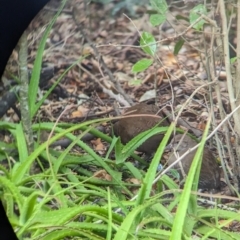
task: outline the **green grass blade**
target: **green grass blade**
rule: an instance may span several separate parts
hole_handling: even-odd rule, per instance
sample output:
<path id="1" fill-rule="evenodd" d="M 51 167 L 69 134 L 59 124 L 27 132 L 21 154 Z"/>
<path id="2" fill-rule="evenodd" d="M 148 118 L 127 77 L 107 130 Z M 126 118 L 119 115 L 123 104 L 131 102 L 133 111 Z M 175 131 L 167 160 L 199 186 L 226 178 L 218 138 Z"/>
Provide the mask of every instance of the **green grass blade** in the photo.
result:
<path id="1" fill-rule="evenodd" d="M 44 95 L 41 100 L 34 105 L 34 107 L 32 115 L 33 116 L 35 115 L 45 100 L 50 94 L 53 90 L 59 83 L 69 70 L 84 59 L 86 57 L 80 57 L 80 58 L 68 67 L 54 83 L 51 87 Z"/>
<path id="2" fill-rule="evenodd" d="M 114 240 L 125 240 L 130 239 L 129 236 L 134 234 L 134 232 L 131 232 L 131 229 L 133 224 L 136 220 L 139 214 L 148 207 L 153 204 L 154 204 L 154 202 L 148 201 L 147 203 L 140 205 L 134 208 L 133 209 L 125 218 L 117 232 L 113 239 Z"/>
<path id="3" fill-rule="evenodd" d="M 23 130 L 22 125 L 20 122 L 18 125 L 17 123 L 15 134 L 17 145 L 17 147 L 19 155 L 19 159 L 20 163 L 24 162 L 27 159 L 28 155 L 27 142 L 26 144 L 25 136 Z"/>
<path id="4" fill-rule="evenodd" d="M 158 165 L 168 141 L 170 137 L 175 126 L 175 123 L 172 123 L 168 129 L 165 135 L 152 160 L 146 175 L 144 179 L 140 190 L 137 198 L 136 205 L 139 205 L 143 203 L 145 199 L 149 197 L 152 188 L 152 184 L 155 178 L 155 177 L 157 170 Z"/>
<path id="5" fill-rule="evenodd" d="M 59 132 L 61 132 L 57 134 L 47 142 L 44 143 L 39 146 L 26 160 L 23 164 L 19 165 L 19 166 L 13 177 L 14 181 L 17 183 L 19 183 L 27 172 L 29 171 L 30 167 L 33 162 L 47 146 L 49 144 L 51 144 L 57 140 L 62 137 L 67 137 L 73 141 L 77 138 L 72 134 L 70 133 L 82 127 L 90 125 L 92 123 L 103 122 L 110 119 L 106 118 L 108 119 L 102 119 L 89 121 L 79 124 L 76 125 L 66 130 L 62 130 L 62 129 L 56 127 L 54 131 Z M 115 171 L 112 170 L 109 166 L 100 156 L 96 154 L 94 150 L 92 149 L 86 144 L 80 140 L 79 139 L 76 143 L 76 144 L 87 152 L 106 170 L 111 176 L 114 181 L 119 184 L 119 186 L 131 196 L 132 194 L 123 184 L 119 179 L 118 176 Z M 52 124 L 41 124 L 41 127 L 44 128 L 51 131 L 54 125 Z"/>
<path id="6" fill-rule="evenodd" d="M 209 127 L 210 127 L 210 119 L 209 119 L 206 126 L 202 139 L 202 140 L 193 160 L 191 167 L 188 174 L 184 188 L 184 189 L 181 196 L 179 205 L 176 214 L 173 225 L 172 232 L 170 240 L 181 240 L 182 238 L 182 233 L 188 229 L 184 229 L 185 225 L 187 211 L 191 195 L 191 192 L 193 183 L 197 168 L 199 172 L 200 168 L 198 168 L 198 165 L 202 163 L 200 161 L 207 135 Z M 193 223 L 193 221 L 188 218 L 189 221 L 187 221 L 188 223 L 192 221 Z"/>
<path id="7" fill-rule="evenodd" d="M 36 111 L 36 107 L 35 103 L 36 103 L 38 89 L 39 85 L 41 69 L 43 54 L 45 47 L 47 39 L 53 26 L 66 3 L 66 0 L 63 0 L 61 5 L 58 11 L 51 21 L 46 30 L 41 40 L 37 50 L 36 59 L 35 59 L 31 77 L 29 85 L 29 89 L 28 98 L 29 102 L 30 114 L 31 118 L 33 117 Z"/>

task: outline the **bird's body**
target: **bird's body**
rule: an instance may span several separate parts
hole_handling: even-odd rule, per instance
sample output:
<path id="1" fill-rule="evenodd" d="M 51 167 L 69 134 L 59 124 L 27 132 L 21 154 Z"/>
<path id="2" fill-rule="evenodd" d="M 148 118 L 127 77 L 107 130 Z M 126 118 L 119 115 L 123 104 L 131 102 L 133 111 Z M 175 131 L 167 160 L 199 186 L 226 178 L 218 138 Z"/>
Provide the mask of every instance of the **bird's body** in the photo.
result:
<path id="1" fill-rule="evenodd" d="M 114 124 L 113 129 L 115 135 L 120 136 L 122 144 L 125 144 L 140 133 L 150 129 L 157 125 L 159 122 L 159 126 L 169 126 L 168 122 L 161 116 L 157 115 L 160 117 L 152 116 L 138 116 L 122 118 L 118 122 Z M 128 108 L 124 115 L 127 116 L 141 114 L 156 115 L 159 110 L 157 106 L 153 105 L 148 105 L 145 103 L 140 103 Z M 146 140 L 140 147 L 139 145 L 138 151 L 144 152 L 148 155 L 154 153 L 157 149 L 165 134 L 157 134 Z"/>
<path id="2" fill-rule="evenodd" d="M 198 187 L 202 189 L 219 189 L 220 187 L 220 170 L 218 165 L 211 151 L 206 147 L 205 147 L 203 152 L 201 169 L 200 174 L 199 183 Z M 189 149 L 194 147 L 197 143 L 191 138 L 187 135 L 183 137 L 183 135 L 179 134 L 178 134 L 171 140 L 172 145 L 174 145 L 175 151 L 177 151 L 179 156 L 181 156 L 189 150 Z M 182 177 L 182 169 L 186 175 L 187 174 L 188 174 L 191 164 L 196 153 L 197 149 L 189 153 L 182 159 L 180 164 L 178 163 L 173 167 L 179 172 Z M 173 151 L 168 160 L 168 165 L 169 165 L 176 161 L 177 159 Z"/>

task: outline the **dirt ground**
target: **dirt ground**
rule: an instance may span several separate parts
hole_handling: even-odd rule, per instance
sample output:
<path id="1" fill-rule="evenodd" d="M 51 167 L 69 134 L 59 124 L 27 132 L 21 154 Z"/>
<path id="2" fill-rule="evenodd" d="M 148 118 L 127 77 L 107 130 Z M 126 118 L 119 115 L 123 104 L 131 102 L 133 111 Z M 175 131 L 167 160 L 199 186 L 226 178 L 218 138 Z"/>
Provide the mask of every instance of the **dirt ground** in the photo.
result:
<path id="1" fill-rule="evenodd" d="M 87 55 L 82 61 L 71 69 L 63 78 L 61 82 L 41 108 L 37 118 L 46 121 L 55 121 L 67 106 L 71 106 L 61 117 L 60 122 L 78 122 L 102 116 L 111 116 L 115 115 L 113 103 L 118 103 L 121 108 L 140 101 L 156 102 L 159 107 L 167 106 L 170 111 L 177 111 L 195 91 L 191 101 L 186 105 L 181 115 L 182 119 L 193 128 L 204 131 L 206 120 L 213 110 L 215 117 L 215 127 L 220 121 L 215 91 L 212 87 L 213 106 L 211 110 L 209 93 L 210 89 L 208 75 L 205 70 L 206 56 L 211 50 L 208 28 L 206 28 L 204 33 L 193 30 L 187 21 L 189 10 L 193 7 L 192 3 L 187 5 L 181 4 L 171 5 L 167 17 L 168 21 L 159 27 L 153 27 L 149 21 L 149 14 L 151 9 L 147 1 L 140 1 L 141 4 L 128 6 L 123 5 L 119 7 L 119 1 L 103 4 L 78 0 L 69 0 L 52 29 L 44 52 L 40 85 L 42 91 L 49 89 L 52 85 L 67 68 L 81 57 Z M 29 51 L 28 68 L 32 69 L 40 40 L 47 25 L 56 13 L 61 1 L 54 0 L 47 5 L 32 22 L 28 29 L 28 37 Z M 143 58 L 150 58 L 139 47 L 140 34 L 145 31 L 152 34 L 159 43 L 153 65 L 143 72 L 135 74 L 131 70 L 134 63 Z M 216 53 L 216 64 L 222 100 L 226 113 L 230 112 L 226 83 L 226 74 L 221 59 L 221 53 Z M 15 50 L 10 59 L 5 74 L 5 84 L 10 85 L 12 81 L 10 73 L 18 75 L 18 51 Z M 6 118 L 14 122 L 19 121 L 17 114 L 12 110 L 8 110 Z M 184 39 L 184 44 L 178 54 L 174 55 L 174 47 L 180 39 Z M 101 150 L 105 149 L 101 141 L 94 141 L 95 149 Z M 211 147 L 216 150 L 214 143 Z M 124 96 L 119 93 L 124 92 Z"/>
<path id="2" fill-rule="evenodd" d="M 115 14 L 117 4 L 86 3 L 80 0 L 70 0 L 55 23 L 48 40 L 43 59 L 43 70 L 47 72 L 41 78 L 42 86 L 51 86 L 51 82 L 57 79 L 68 66 L 85 54 L 90 54 L 77 66 L 71 69 L 61 82 L 59 89 L 51 97 L 49 103 L 42 108 L 42 117 L 50 118 L 52 122 L 69 103 L 75 105 L 65 117 L 71 119 L 77 117 L 108 112 L 112 107 L 113 100 L 119 102 L 122 107 L 130 105 L 119 93 L 118 83 L 133 102 L 144 101 L 151 99 L 156 101 L 159 106 L 169 104 L 175 109 L 182 105 L 197 87 L 208 83 L 207 75 L 204 67 L 205 61 L 204 43 L 208 44 L 208 40 L 191 28 L 187 28 L 189 23 L 184 20 L 176 20 L 176 16 L 186 17 L 191 6 L 171 7 L 168 16 L 168 22 L 159 27 L 152 27 L 149 21 L 149 4 L 131 6 L 133 14 L 123 8 Z M 50 2 L 33 21 L 28 30 L 29 52 L 28 67 L 32 68 L 39 42 L 47 24 L 57 11 L 60 1 L 55 0 Z M 193 126 L 201 129 L 204 128 L 204 122 L 209 114 L 208 87 L 200 89 L 194 97 L 192 102 L 187 106 L 182 116 Z M 139 47 L 139 35 L 144 31 L 151 33 L 159 43 L 157 54 L 151 67 L 142 73 L 132 74 L 131 67 L 142 58 L 149 58 Z M 225 73 L 223 69 L 218 74 L 222 84 L 221 89 L 222 98 L 227 111 L 229 111 L 225 82 Z M 7 68 L 9 72 L 18 73 L 18 52 L 14 51 Z M 174 47 L 179 40 L 181 35 L 186 41 L 177 56 L 173 54 Z M 213 92 L 213 102 L 216 97 Z M 217 106 L 214 111 L 218 111 Z"/>

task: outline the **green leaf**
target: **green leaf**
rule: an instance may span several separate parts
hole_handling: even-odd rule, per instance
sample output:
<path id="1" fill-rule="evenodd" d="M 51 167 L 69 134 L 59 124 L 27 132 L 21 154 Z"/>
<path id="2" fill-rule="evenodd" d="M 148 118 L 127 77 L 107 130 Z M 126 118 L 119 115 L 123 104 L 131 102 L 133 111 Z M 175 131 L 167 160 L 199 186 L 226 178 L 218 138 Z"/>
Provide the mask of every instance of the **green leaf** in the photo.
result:
<path id="1" fill-rule="evenodd" d="M 230 59 L 230 63 L 232 64 L 236 62 L 237 58 L 238 57 L 234 57 Z"/>
<path id="2" fill-rule="evenodd" d="M 165 0 L 150 0 L 150 3 L 153 9 L 155 9 L 157 11 L 162 14 L 166 14 L 167 10 L 168 10 L 168 6 Z"/>
<path id="3" fill-rule="evenodd" d="M 0 141 L 0 162 L 5 159 L 6 159 L 6 158 L 8 155 L 9 154 L 14 158 L 17 154 L 18 153 L 14 154 L 14 150 L 15 151 L 17 147 L 16 146 L 16 142 L 11 143 L 7 143 L 2 141 Z"/>
<path id="4" fill-rule="evenodd" d="M 117 143 L 118 141 L 119 143 L 119 138 L 118 138 L 115 136 L 113 136 L 111 143 L 106 154 L 105 159 L 106 160 L 109 158 L 110 154 L 113 150 L 115 146 Z"/>
<path id="5" fill-rule="evenodd" d="M 112 200 L 109 187 L 108 188 L 108 228 L 107 233 L 106 240 L 111 240 L 112 238 L 113 233 L 112 222 L 113 218 L 112 220 Z"/>
<path id="6" fill-rule="evenodd" d="M 12 195 L 17 204 L 16 208 L 17 207 L 19 210 L 21 215 L 22 208 L 23 202 L 24 204 L 24 199 L 25 199 L 21 194 L 18 187 L 11 181 L 5 177 L 0 176 L 0 185 L 4 190 L 4 191 L 9 193 L 9 195 Z"/>
<path id="7" fill-rule="evenodd" d="M 38 204 L 37 201 L 38 194 L 37 192 L 33 192 L 31 195 L 26 198 L 24 202 L 22 207 L 22 211 L 20 217 L 20 224 L 23 225 L 29 220 L 32 215 L 34 211 L 35 206 Z"/>
<path id="8" fill-rule="evenodd" d="M 105 240 L 105 238 L 102 238 L 98 235 L 93 233 L 93 228 L 96 232 L 98 231 L 105 231 L 105 226 L 101 224 L 99 227 L 95 227 L 99 224 L 95 224 L 95 226 L 92 226 L 89 222 L 88 225 L 90 229 L 89 231 L 88 229 L 84 226 L 88 224 L 82 223 L 78 223 L 77 222 L 78 226 L 74 225 L 75 228 L 74 228 L 68 224 L 66 227 L 66 229 L 51 229 L 41 234 L 37 239 L 46 240 L 52 240 L 71 239 L 82 239 L 101 240 Z M 97 229 L 101 227 L 101 230 L 99 229 Z"/>
<path id="9" fill-rule="evenodd" d="M 139 192 L 136 203 L 136 206 L 142 204 L 146 198 L 148 198 L 152 189 L 152 184 L 154 180 L 157 170 L 157 168 L 159 164 L 159 159 L 161 159 L 163 153 L 168 141 L 175 126 L 173 122 L 168 128 L 166 133 L 157 150 L 153 158 L 149 167 L 146 175 L 143 181 L 143 183 Z"/>
<path id="10" fill-rule="evenodd" d="M 156 42 L 155 38 L 151 34 L 147 32 L 143 32 L 140 39 L 140 45 L 143 51 L 148 54 L 152 56 L 154 56 L 154 55 L 156 51 Z"/>
<path id="11" fill-rule="evenodd" d="M 16 128 L 15 134 L 17 145 L 18 152 L 19 154 L 19 158 L 20 162 L 24 162 L 27 159 L 28 155 L 27 143 L 26 142 L 24 132 L 22 126 L 22 125 L 23 124 L 19 123 Z"/>
<path id="12" fill-rule="evenodd" d="M 134 64 L 132 68 L 132 72 L 135 73 L 141 72 L 147 69 L 153 62 L 153 60 L 151 59 L 142 59 L 140 60 L 136 63 Z"/>
<path id="13" fill-rule="evenodd" d="M 35 225 L 36 223 L 35 228 L 39 228 L 41 226 L 54 225 L 58 226 L 59 225 L 65 224 L 76 218 L 76 216 L 77 216 L 84 213 L 86 215 L 91 215 L 91 213 L 98 213 L 98 214 L 103 216 L 108 217 L 108 210 L 98 206 L 90 205 L 84 205 L 82 206 L 77 206 L 69 208 L 63 208 L 55 210 L 49 211 L 40 211 L 37 213 L 32 221 L 32 227 L 34 223 Z M 112 213 L 113 218 L 116 220 L 122 220 L 120 216 L 115 213 Z"/>
<path id="14" fill-rule="evenodd" d="M 147 240 L 164 239 L 169 239 L 170 235 L 171 232 L 167 230 L 162 229 L 150 228 L 144 228 L 142 232 L 140 233 L 143 234 L 148 237 L 143 239 L 143 240 Z M 150 238 L 150 234 L 151 236 L 153 238 Z M 155 223 L 157 220 L 156 218 Z M 161 236 L 161 238 L 158 237 Z"/>
<path id="15" fill-rule="evenodd" d="M 180 39 L 176 44 L 174 48 L 174 55 L 177 55 L 181 49 L 185 41 L 182 39 Z"/>
<path id="16" fill-rule="evenodd" d="M 226 229 L 218 228 L 214 226 L 210 226 L 204 225 L 202 226 L 200 226 L 197 230 L 197 232 L 201 233 L 204 236 L 200 239 L 217 239 L 232 240 L 236 240 L 240 239 L 240 235 L 239 232 L 235 232 L 227 231 L 228 227 L 226 225 Z M 230 221 L 234 221 L 235 219 L 233 220 L 225 220 L 224 222 L 229 225 Z M 216 214 L 215 212 L 214 214 Z M 214 216 L 213 214 L 212 216 Z"/>
<path id="17" fill-rule="evenodd" d="M 121 225 L 118 229 L 118 230 L 113 240 L 123 240 L 132 239 L 134 238 L 130 238 L 130 236 L 132 232 L 131 230 L 132 226 L 136 220 L 138 217 L 139 219 L 139 214 L 143 211 L 149 206 L 154 204 L 154 202 L 149 201 L 145 203 L 132 209 L 132 211 L 126 216 L 125 216 L 124 220 Z"/>
<path id="18" fill-rule="evenodd" d="M 154 135 L 161 133 L 163 133 L 163 134 L 167 131 L 168 127 L 156 127 L 156 126 L 152 128 L 143 132 L 142 132 L 129 141 L 125 146 L 119 145 L 118 147 L 116 144 L 115 152 L 116 160 L 116 164 L 119 164 L 124 162 L 133 152 L 135 150 L 146 141 L 146 140 Z"/>
<path id="19" fill-rule="evenodd" d="M 27 158 L 21 165 L 19 165 L 15 172 L 15 173 L 12 177 L 14 182 L 16 183 L 20 183 L 23 179 L 24 176 L 30 167 L 32 163 L 47 146 L 52 144 L 55 141 L 64 136 L 72 140 L 72 141 L 76 140 L 76 136 L 70 133 L 78 129 L 84 129 L 84 127 L 89 128 L 88 124 L 89 125 L 95 123 L 95 124 L 99 122 L 109 121 L 111 119 L 107 118 L 103 119 L 94 120 L 85 122 L 80 124 L 77 124 L 71 127 L 66 130 L 62 130 L 61 128 L 57 127 L 54 128 L 55 132 L 60 132 L 50 139 L 49 142 L 45 142 L 42 144 L 29 156 Z M 77 145 L 87 152 L 112 176 L 112 182 L 116 181 L 120 188 L 121 186 L 129 195 L 133 195 L 132 194 L 123 184 L 119 179 L 119 177 L 105 161 L 92 149 L 86 144 L 82 141 L 78 139 L 76 143 L 76 145 Z M 53 124 L 41 124 L 42 128 L 46 129 L 47 130 L 52 130 L 53 126 Z M 104 139 L 110 139 L 108 138 L 110 137 L 106 138 Z M 39 125 L 38 128 L 39 130 Z"/>
<path id="20" fill-rule="evenodd" d="M 3 130 L 10 129 L 15 129 L 16 127 L 16 125 L 12 123 L 5 122 L 1 121 L 3 122 L 0 122 L 0 129 L 5 129 Z"/>
<path id="21" fill-rule="evenodd" d="M 190 11 L 189 19 L 191 24 L 195 24 L 193 26 L 193 28 L 197 30 L 201 30 L 202 29 L 205 22 L 206 21 L 202 19 L 196 23 L 195 23 L 199 18 L 202 15 L 206 15 L 207 13 L 207 11 L 204 5 L 200 4 L 196 6 Z"/>
<path id="22" fill-rule="evenodd" d="M 170 212 L 168 208 L 162 204 L 158 202 L 157 204 L 156 202 L 156 204 L 152 206 L 152 209 L 160 214 L 164 219 L 166 221 L 170 224 L 172 224 L 174 219 L 174 215 Z"/>
<path id="23" fill-rule="evenodd" d="M 165 15 L 157 14 L 153 14 L 151 15 L 150 16 L 150 22 L 153 26 L 157 26 L 163 23 L 164 21 L 165 23 L 166 17 Z"/>
<path id="24" fill-rule="evenodd" d="M 11 177 L 11 176 L 7 168 L 5 168 L 1 163 L 0 166 L 1 175 L 5 175 L 3 176 L 6 177 L 8 179 L 12 178 Z"/>
<path id="25" fill-rule="evenodd" d="M 189 222 L 189 219 L 186 219 L 187 211 L 188 209 L 189 211 L 189 203 L 193 206 L 191 210 L 190 208 L 191 214 L 196 214 L 196 203 L 197 201 L 196 196 L 191 196 L 191 191 L 196 191 L 198 186 L 198 182 L 199 178 L 202 159 L 202 154 L 204 147 L 207 135 L 210 125 L 210 119 L 209 119 L 206 126 L 200 145 L 195 155 L 189 171 L 186 180 L 184 187 L 184 189 L 181 195 L 180 202 L 178 206 L 176 216 L 174 220 L 171 237 L 170 240 L 181 240 L 183 236 L 181 235 L 184 233 L 188 232 L 188 234 L 192 232 L 192 229 L 189 229 L 189 227 L 193 227 L 194 222 L 192 221 Z"/>
<path id="26" fill-rule="evenodd" d="M 133 176 L 133 177 L 138 179 L 142 179 L 142 175 L 138 168 L 137 168 L 130 162 L 125 162 L 124 165 L 129 171 Z"/>
<path id="27" fill-rule="evenodd" d="M 178 187 L 178 186 L 169 176 L 165 174 L 166 175 L 164 175 L 160 178 L 160 182 L 161 181 L 170 189 L 177 189 Z M 177 172 L 176 169 L 175 171 Z M 178 174 L 179 176 L 179 173 Z"/>
<path id="28" fill-rule="evenodd" d="M 123 144 L 121 142 L 120 138 L 118 136 L 117 141 L 115 145 L 115 154 L 116 164 L 119 164 L 124 162 L 125 160 L 122 155 L 124 154 L 122 154 Z"/>
<path id="29" fill-rule="evenodd" d="M 156 26 L 162 24 L 166 19 L 166 15 L 168 10 L 168 6 L 165 0 L 150 0 L 150 3 L 153 9 L 154 9 L 159 13 L 155 14 L 151 14 L 150 17 L 150 21 L 153 26 Z"/>

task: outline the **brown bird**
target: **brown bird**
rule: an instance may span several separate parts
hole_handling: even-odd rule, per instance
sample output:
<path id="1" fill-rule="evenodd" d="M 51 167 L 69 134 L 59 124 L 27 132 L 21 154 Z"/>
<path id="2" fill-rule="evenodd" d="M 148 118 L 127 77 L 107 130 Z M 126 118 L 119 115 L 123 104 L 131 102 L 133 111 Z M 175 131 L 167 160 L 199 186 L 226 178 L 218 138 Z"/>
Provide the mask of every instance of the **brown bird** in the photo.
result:
<path id="1" fill-rule="evenodd" d="M 165 118 L 159 114 L 160 118 L 152 116 L 145 116 L 131 117 L 121 118 L 118 122 L 114 124 L 113 129 L 115 135 L 120 137 L 123 144 L 127 143 L 133 138 L 139 134 L 154 127 L 160 122 L 159 126 L 168 126 L 169 124 Z M 156 105 L 149 105 L 145 103 L 139 103 L 127 109 L 124 115 L 125 116 L 140 114 L 144 114 L 155 115 L 158 113 L 159 109 Z M 144 152 L 148 155 L 150 155 L 156 151 L 160 143 L 164 136 L 164 134 L 157 134 L 146 140 L 140 147 L 139 145 L 138 151 Z"/>
<path id="2" fill-rule="evenodd" d="M 220 170 L 218 165 L 213 155 L 210 150 L 206 147 L 205 146 L 203 153 L 202 162 L 199 181 L 198 188 L 203 189 L 220 189 Z M 182 134 L 177 134 L 172 140 L 170 144 L 169 144 L 171 148 L 173 148 L 178 152 L 179 156 L 183 155 L 184 153 L 197 144 L 194 140 L 187 135 L 186 134 L 184 138 Z M 183 174 L 182 176 L 182 170 L 186 174 L 187 174 L 189 170 L 197 149 L 196 149 L 184 157 L 180 162 L 180 165 L 178 162 L 174 167 L 180 174 L 182 178 Z M 168 160 L 168 165 L 169 165 L 176 161 L 177 159 L 173 152 Z M 182 164 L 182 168 L 181 167 Z"/>

